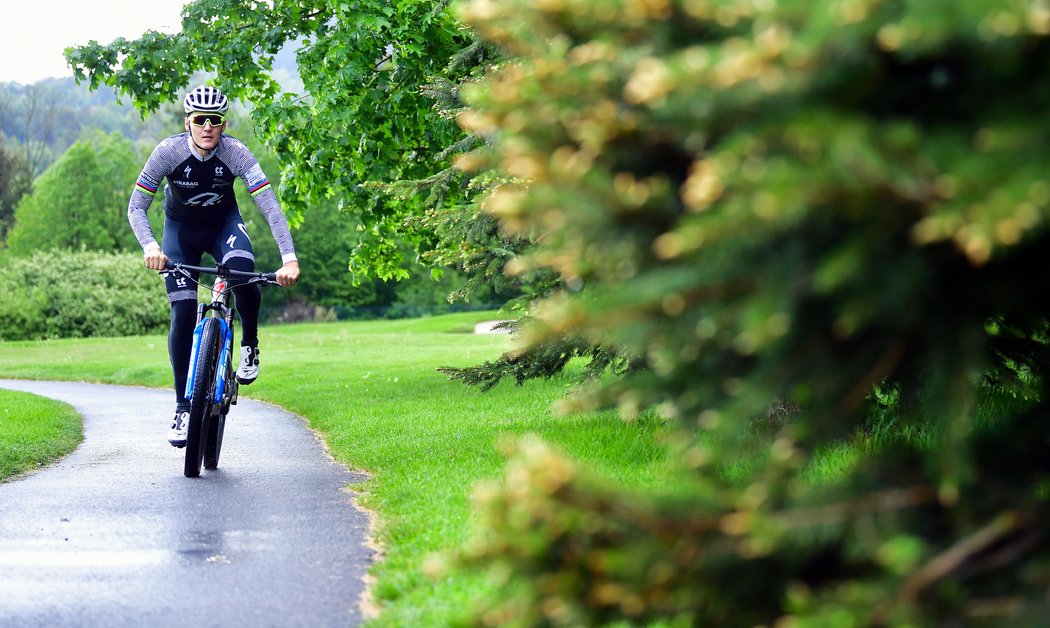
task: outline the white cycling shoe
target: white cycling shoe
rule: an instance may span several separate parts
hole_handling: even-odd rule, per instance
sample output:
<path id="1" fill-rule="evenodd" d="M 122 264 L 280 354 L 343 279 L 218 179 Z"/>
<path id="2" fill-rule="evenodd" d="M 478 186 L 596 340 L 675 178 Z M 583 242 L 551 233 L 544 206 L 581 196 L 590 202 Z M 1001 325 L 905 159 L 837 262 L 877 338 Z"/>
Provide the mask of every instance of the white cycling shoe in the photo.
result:
<path id="1" fill-rule="evenodd" d="M 259 351 L 257 347 L 247 346 L 241 346 L 240 363 L 237 372 L 237 379 L 240 384 L 246 385 L 255 381 L 259 374 Z"/>
<path id="2" fill-rule="evenodd" d="M 180 412 L 176 411 L 169 435 L 168 442 L 175 447 L 181 448 L 186 446 L 189 418 L 189 412 Z"/>

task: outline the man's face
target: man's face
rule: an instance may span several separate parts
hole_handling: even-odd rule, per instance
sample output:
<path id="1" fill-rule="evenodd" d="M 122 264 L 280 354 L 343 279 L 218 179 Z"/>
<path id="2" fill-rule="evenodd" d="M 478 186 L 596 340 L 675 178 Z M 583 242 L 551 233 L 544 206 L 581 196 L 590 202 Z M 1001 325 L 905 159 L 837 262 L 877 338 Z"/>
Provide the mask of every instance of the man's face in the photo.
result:
<path id="1" fill-rule="evenodd" d="M 225 128 L 225 119 L 221 114 L 202 112 L 193 112 L 185 118 L 185 128 L 191 133 L 195 144 L 200 148 L 206 151 L 214 150 Z"/>

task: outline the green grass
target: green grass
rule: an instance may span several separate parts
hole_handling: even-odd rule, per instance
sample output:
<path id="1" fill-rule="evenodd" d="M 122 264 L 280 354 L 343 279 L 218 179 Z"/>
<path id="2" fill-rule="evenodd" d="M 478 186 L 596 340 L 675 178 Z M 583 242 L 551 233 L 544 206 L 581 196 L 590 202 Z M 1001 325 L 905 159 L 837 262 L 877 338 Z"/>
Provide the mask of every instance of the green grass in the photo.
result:
<path id="1" fill-rule="evenodd" d="M 305 417 L 327 444 L 334 457 L 352 469 L 369 472 L 361 504 L 377 513 L 377 536 L 384 558 L 371 570 L 376 579 L 372 594 L 383 612 L 376 625 L 446 625 L 462 614 L 489 586 L 476 575 L 433 580 L 424 575 L 423 565 L 431 555 L 456 550 L 472 533 L 471 489 L 478 480 L 499 477 L 505 461 L 498 444 L 506 438 L 533 432 L 620 485 L 642 489 L 666 488 L 675 482 L 673 466 L 665 462 L 660 421 L 623 422 L 608 412 L 557 417 L 550 410 L 551 404 L 564 395 L 572 380 L 562 377 L 517 386 L 506 381 L 485 394 L 449 380 L 435 370 L 440 366 L 472 366 L 497 356 L 510 347 L 507 336 L 462 333 L 478 321 L 495 317 L 492 312 L 459 314 L 412 320 L 270 326 L 261 330 L 262 378 L 241 393 L 275 403 Z M 0 376 L 76 380 L 167 387 L 171 386 L 165 339 L 160 337 L 0 343 Z"/>
<path id="2" fill-rule="evenodd" d="M 82 428 L 80 416 L 67 404 L 24 393 L 0 389 L 0 482 L 19 474 L 49 463 L 73 450 L 82 441 Z"/>

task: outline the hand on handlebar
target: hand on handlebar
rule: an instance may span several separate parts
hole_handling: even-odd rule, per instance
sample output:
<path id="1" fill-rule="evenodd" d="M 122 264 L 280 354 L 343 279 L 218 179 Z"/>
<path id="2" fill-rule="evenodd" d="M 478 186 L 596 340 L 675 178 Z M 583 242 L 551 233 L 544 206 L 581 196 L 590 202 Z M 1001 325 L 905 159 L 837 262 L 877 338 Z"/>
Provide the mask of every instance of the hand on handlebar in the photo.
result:
<path id="1" fill-rule="evenodd" d="M 144 253 L 144 259 L 146 267 L 152 270 L 159 271 L 164 270 L 169 258 L 166 256 L 160 248 L 154 248 Z"/>
<path id="2" fill-rule="evenodd" d="M 282 287 L 290 287 L 296 283 L 300 274 L 300 269 L 297 261 L 285 262 L 281 268 L 277 270 L 275 274 L 277 283 Z"/>

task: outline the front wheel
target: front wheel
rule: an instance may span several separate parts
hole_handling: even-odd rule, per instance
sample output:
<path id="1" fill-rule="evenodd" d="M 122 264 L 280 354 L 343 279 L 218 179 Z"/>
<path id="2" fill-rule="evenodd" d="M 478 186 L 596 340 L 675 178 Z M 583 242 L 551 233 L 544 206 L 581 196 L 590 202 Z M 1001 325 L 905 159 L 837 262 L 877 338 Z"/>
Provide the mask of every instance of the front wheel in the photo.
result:
<path id="1" fill-rule="evenodd" d="M 184 476 L 189 477 L 198 477 L 208 444 L 210 424 L 216 422 L 211 416 L 215 377 L 221 333 L 219 321 L 212 317 L 204 320 L 198 348 L 196 355 L 190 413 L 185 454 Z"/>

